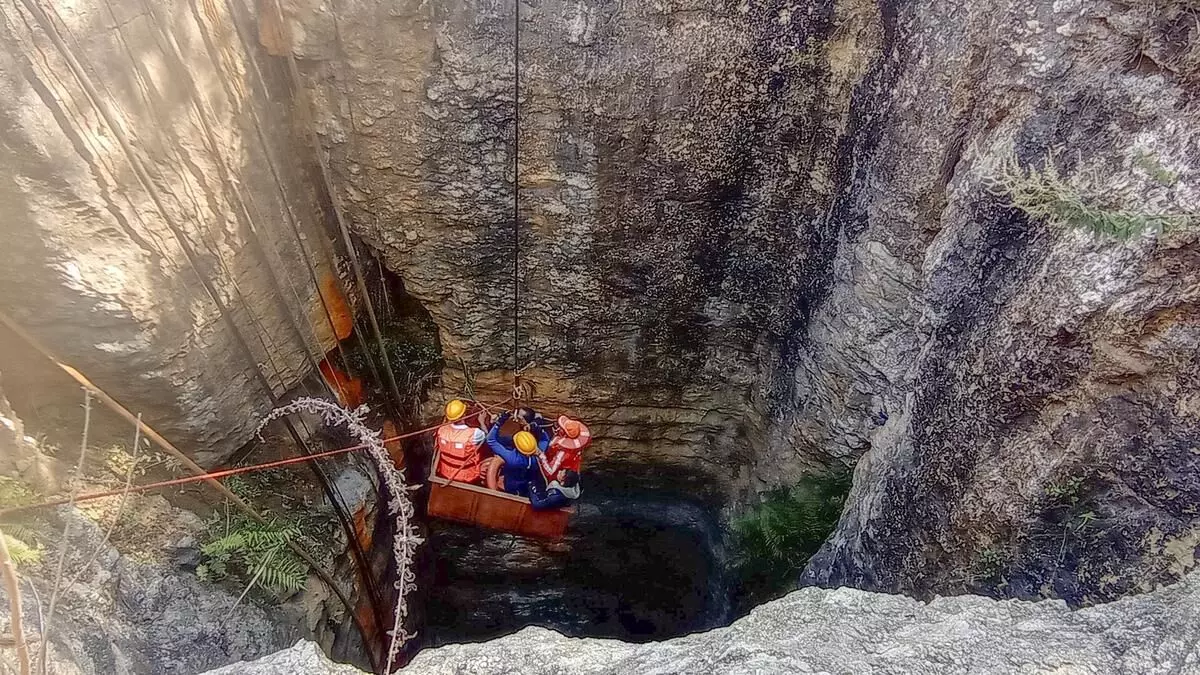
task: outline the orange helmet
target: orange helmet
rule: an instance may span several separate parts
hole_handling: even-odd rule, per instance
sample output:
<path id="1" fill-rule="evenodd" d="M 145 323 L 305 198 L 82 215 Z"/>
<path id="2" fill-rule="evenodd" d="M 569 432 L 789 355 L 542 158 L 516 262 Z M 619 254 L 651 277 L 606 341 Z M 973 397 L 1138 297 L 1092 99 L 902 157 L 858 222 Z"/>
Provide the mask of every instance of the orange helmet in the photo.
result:
<path id="1" fill-rule="evenodd" d="M 577 438 L 581 435 L 582 426 L 579 421 L 568 417 L 564 415 L 559 417 L 557 421 L 557 425 L 568 438 Z"/>

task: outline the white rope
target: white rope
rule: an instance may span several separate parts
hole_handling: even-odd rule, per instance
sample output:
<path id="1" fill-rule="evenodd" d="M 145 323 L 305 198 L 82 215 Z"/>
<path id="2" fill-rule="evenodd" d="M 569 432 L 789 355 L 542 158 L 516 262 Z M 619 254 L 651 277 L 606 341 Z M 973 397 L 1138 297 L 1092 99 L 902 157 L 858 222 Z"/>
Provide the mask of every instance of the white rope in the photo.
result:
<path id="1" fill-rule="evenodd" d="M 394 585 L 398 591 L 388 649 L 387 662 L 384 673 L 389 674 L 401 647 L 416 635 L 405 632 L 404 623 L 408 613 L 407 594 L 417 588 L 414 561 L 417 548 L 423 541 L 416 526 L 414 508 L 408 493 L 421 487 L 407 485 L 403 476 L 396 468 L 384 445 L 382 433 L 368 427 L 364 419 L 370 408 L 364 405 L 352 410 L 347 410 L 330 401 L 311 398 L 299 398 L 294 401 L 271 412 L 259 425 L 258 434 L 270 422 L 280 417 L 299 412 L 321 415 L 326 424 L 338 426 L 344 425 L 357 440 L 366 446 L 370 456 L 377 466 L 389 494 L 388 511 L 395 519 L 392 547 L 396 568 L 397 580 Z"/>

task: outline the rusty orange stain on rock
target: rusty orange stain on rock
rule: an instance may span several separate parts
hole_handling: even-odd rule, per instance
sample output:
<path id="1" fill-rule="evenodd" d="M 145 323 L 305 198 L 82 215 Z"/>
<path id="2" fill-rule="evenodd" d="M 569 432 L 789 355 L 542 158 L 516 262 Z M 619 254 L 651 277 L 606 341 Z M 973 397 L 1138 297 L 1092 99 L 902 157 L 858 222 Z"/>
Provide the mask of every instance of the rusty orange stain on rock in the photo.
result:
<path id="1" fill-rule="evenodd" d="M 391 457 L 393 462 L 397 468 L 404 468 L 405 464 L 405 460 L 402 443 L 398 440 L 385 443 L 385 447 Z M 385 439 L 397 436 L 399 432 L 397 426 L 390 420 L 385 420 L 383 424 L 383 436 Z"/>
<path id="2" fill-rule="evenodd" d="M 343 340 L 350 336 L 353 329 L 353 313 L 346 300 L 341 290 L 341 283 L 335 274 L 327 272 L 322 275 L 319 291 L 328 308 L 335 335 L 338 340 Z"/>
<path id="3" fill-rule="evenodd" d="M 338 368 L 327 357 L 319 363 L 320 372 L 337 395 L 340 403 L 345 407 L 355 408 L 362 404 L 365 398 L 362 380 L 348 375 Z"/>
<path id="4" fill-rule="evenodd" d="M 367 508 L 360 508 L 354 514 L 354 529 L 359 543 L 363 550 L 369 550 L 373 542 L 373 532 L 367 520 L 368 512 Z"/>

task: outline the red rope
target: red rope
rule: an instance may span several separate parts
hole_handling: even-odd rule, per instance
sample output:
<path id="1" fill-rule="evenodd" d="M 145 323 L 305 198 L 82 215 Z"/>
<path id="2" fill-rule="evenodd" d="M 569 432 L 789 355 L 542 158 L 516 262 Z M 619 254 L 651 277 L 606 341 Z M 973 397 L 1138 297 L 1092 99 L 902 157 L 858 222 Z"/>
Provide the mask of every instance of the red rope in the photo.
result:
<path id="1" fill-rule="evenodd" d="M 340 455 L 366 448 L 367 443 L 301 456 L 174 479 L 122 489 L 80 495 L 73 498 L 75 502 L 88 501 L 125 494 L 141 493 L 157 488 L 181 485 L 213 479 L 219 479 L 231 476 L 285 466 L 315 459 L 321 459 Z M 34 509 L 68 504 L 73 500 L 69 497 L 39 503 L 0 509 L 0 518 L 16 513 Z M 385 444 L 435 431 L 445 423 L 439 423 L 434 425 L 381 440 Z M 507 404 L 510 399 L 492 406 L 480 403 L 481 407 L 489 411 Z"/>
<path id="2" fill-rule="evenodd" d="M 143 492 L 158 488 L 192 483 L 212 479 L 219 479 L 235 475 L 295 464 L 311 460 L 331 457 L 367 448 L 366 443 L 328 451 L 252 465 L 174 479 L 122 489 L 80 495 L 75 498 L 76 502 L 93 500 L 102 498 Z M 36 504 L 23 505 L 0 510 L 0 517 L 23 511 L 66 504 L 71 501 L 69 497 Z M 441 424 L 385 439 L 384 444 L 436 430 Z"/>

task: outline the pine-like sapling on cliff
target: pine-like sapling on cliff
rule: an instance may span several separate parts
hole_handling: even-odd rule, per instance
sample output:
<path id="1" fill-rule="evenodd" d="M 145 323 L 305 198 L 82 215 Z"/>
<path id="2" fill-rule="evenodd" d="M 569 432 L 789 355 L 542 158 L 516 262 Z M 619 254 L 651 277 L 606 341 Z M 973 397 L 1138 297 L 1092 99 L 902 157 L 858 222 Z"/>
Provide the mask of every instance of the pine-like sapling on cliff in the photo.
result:
<path id="1" fill-rule="evenodd" d="M 1126 240 L 1145 233 L 1160 234 L 1200 226 L 1200 216 L 1193 213 L 1174 213 L 1146 211 L 1119 207 L 1114 204 L 1118 197 L 1127 202 L 1133 198 L 1128 195 L 1122 196 L 1114 184 L 1101 187 L 1099 178 L 1063 177 L 1055 162 L 1055 156 L 1052 152 L 1045 159 L 1041 168 L 1020 166 L 1015 154 L 1009 155 L 988 179 L 987 185 L 991 192 L 1008 198 L 1015 207 L 1034 219 L 1042 220 L 1051 224 L 1084 230 L 1095 236 Z"/>

